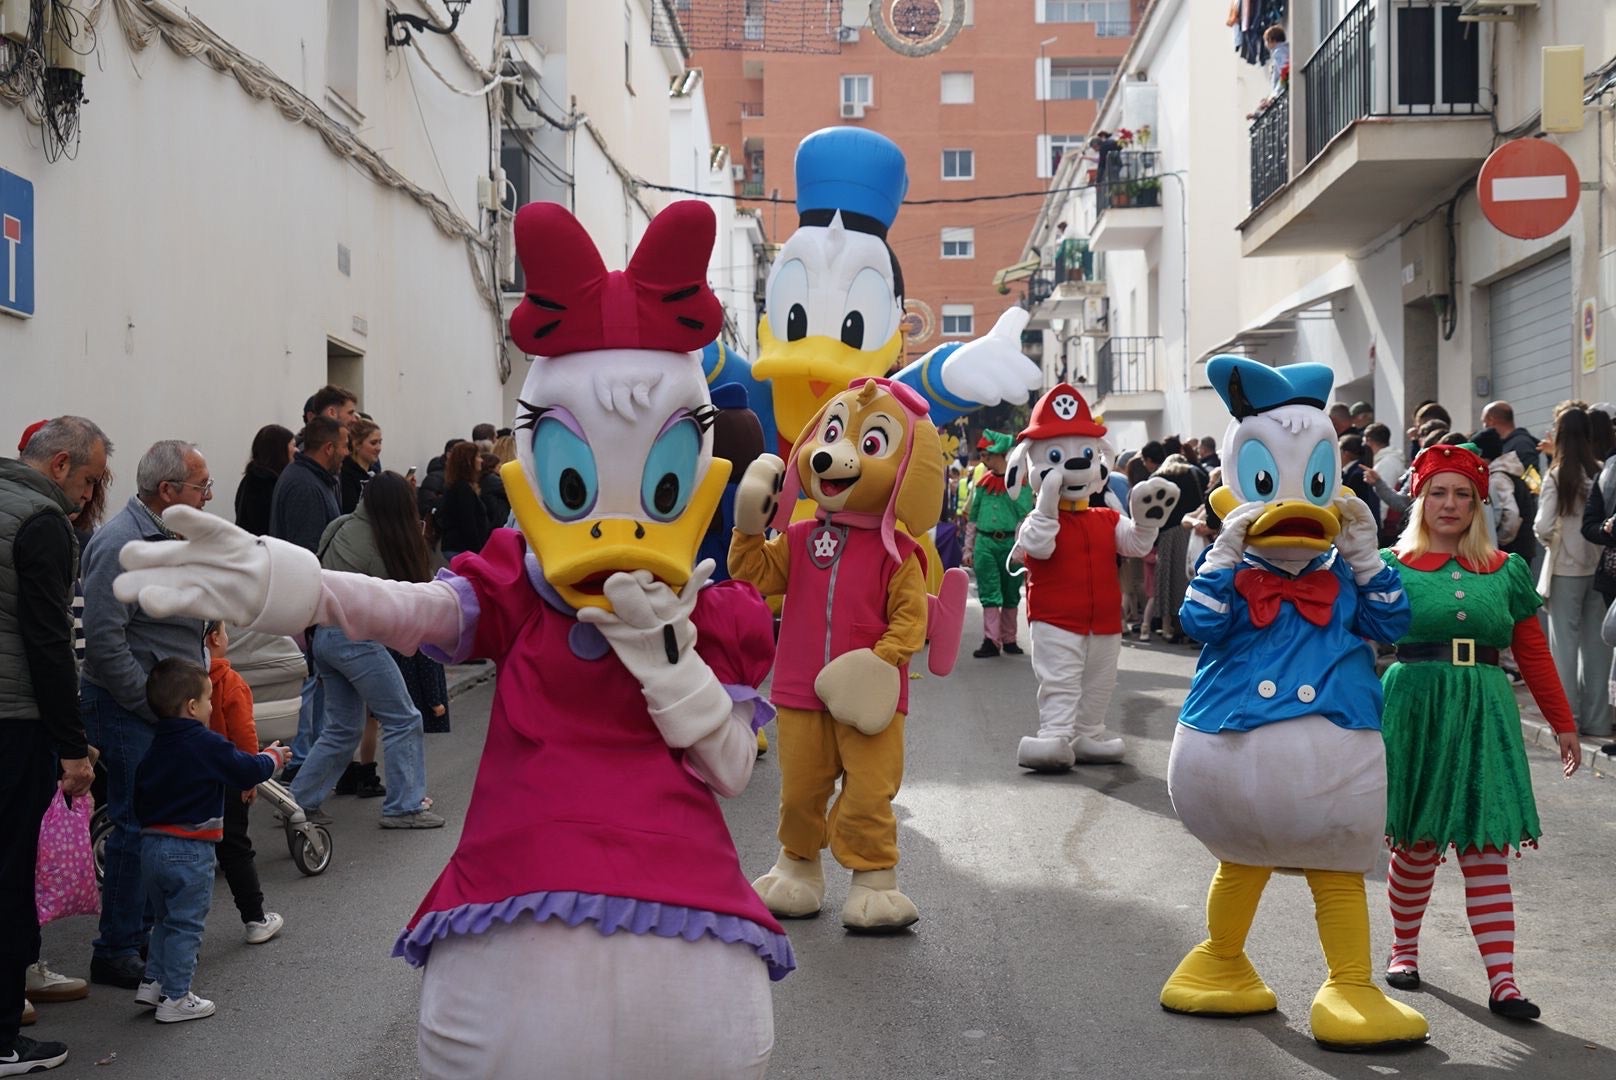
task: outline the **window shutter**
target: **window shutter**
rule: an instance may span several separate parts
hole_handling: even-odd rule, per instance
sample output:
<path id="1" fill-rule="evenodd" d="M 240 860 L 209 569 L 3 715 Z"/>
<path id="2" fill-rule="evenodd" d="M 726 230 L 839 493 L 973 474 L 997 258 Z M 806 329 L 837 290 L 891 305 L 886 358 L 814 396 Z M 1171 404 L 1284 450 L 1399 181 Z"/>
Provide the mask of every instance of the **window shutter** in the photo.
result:
<path id="1" fill-rule="evenodd" d="M 1037 158 L 1035 175 L 1039 178 L 1049 178 L 1053 175 L 1053 171 L 1050 167 L 1051 155 L 1051 147 L 1050 136 L 1046 134 L 1038 134 L 1035 140 Z"/>

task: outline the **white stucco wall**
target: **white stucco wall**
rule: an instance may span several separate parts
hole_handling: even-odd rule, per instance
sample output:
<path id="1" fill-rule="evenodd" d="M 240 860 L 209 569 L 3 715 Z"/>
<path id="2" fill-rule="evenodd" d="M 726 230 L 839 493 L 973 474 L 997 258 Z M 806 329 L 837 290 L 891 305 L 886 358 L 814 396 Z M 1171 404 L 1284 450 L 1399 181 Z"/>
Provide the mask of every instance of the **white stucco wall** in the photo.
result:
<path id="1" fill-rule="evenodd" d="M 38 134 L 18 109 L 0 107 L 0 165 L 35 184 L 37 312 L 32 319 L 0 318 L 0 446 L 36 418 L 73 411 L 98 421 L 116 443 L 114 501 L 132 494 L 135 465 L 146 446 L 159 438 L 190 438 L 207 453 L 217 485 L 214 508 L 226 516 L 254 431 L 267 422 L 299 428 L 303 400 L 327 381 L 327 341 L 332 338 L 364 354 L 353 388 L 384 427 L 384 462 L 395 469 L 425 463 L 447 437 L 500 417 L 496 318 L 474 287 L 465 244 L 442 234 L 419 205 L 363 175 L 325 146 L 317 134 L 244 93 L 235 81 L 158 43 L 132 57 L 108 4 L 88 77 L 78 157 L 46 164 Z M 491 128 L 485 100 L 453 96 L 406 51 L 385 49 L 382 4 L 359 0 L 359 119 L 343 115 L 358 136 L 413 180 L 478 222 L 477 181 L 491 166 Z M 195 15 L 330 112 L 325 93 L 326 3 L 264 7 L 225 0 L 187 0 Z M 487 59 L 493 44 L 495 5 L 473 4 L 460 25 L 462 37 Z M 478 81 L 445 39 L 420 42 L 447 76 L 468 88 Z M 338 271 L 338 244 L 351 250 L 349 274 Z"/>

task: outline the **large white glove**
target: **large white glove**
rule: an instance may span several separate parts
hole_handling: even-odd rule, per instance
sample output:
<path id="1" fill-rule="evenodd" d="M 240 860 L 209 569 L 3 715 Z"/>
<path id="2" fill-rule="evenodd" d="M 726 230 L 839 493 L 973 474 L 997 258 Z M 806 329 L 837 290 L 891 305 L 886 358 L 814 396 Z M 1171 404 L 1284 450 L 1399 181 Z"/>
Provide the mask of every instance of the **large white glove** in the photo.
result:
<path id="1" fill-rule="evenodd" d="M 1378 526 L 1372 513 L 1364 502 L 1355 495 L 1343 495 L 1333 502 L 1342 519 L 1342 528 L 1335 540 L 1335 546 L 1353 570 L 1358 584 L 1362 585 L 1379 573 L 1386 566 L 1379 555 Z"/>
<path id="2" fill-rule="evenodd" d="M 1262 502 L 1250 502 L 1237 507 L 1223 522 L 1222 529 L 1201 565 L 1200 573 L 1209 573 L 1217 570 L 1237 568 L 1242 564 L 1248 530 L 1261 514 L 1267 510 L 1269 504 Z"/>
<path id="3" fill-rule="evenodd" d="M 1130 517 L 1138 526 L 1160 529 L 1171 514 L 1181 495 L 1177 485 L 1165 477 L 1152 477 L 1133 486 L 1129 493 Z"/>
<path id="4" fill-rule="evenodd" d="M 159 620 L 177 616 L 220 621 L 252 631 L 285 637 L 301 633 L 313 623 L 321 596 L 322 568 L 313 552 L 276 538 L 255 536 L 212 514 L 176 504 L 162 514 L 165 524 L 186 539 L 178 541 L 131 541 L 121 549 L 119 559 L 125 570 L 113 583 L 114 594 L 122 603 L 138 603 L 146 613 Z"/>
<path id="5" fill-rule="evenodd" d="M 1022 352 L 1021 334 L 1030 318 L 1029 312 L 1017 305 L 1008 309 L 1000 316 L 989 333 L 958 348 L 944 360 L 939 373 L 943 387 L 950 395 L 984 405 L 992 405 L 1010 401 L 1020 404 L 1033 392 L 1042 387 L 1042 369 Z"/>
<path id="6" fill-rule="evenodd" d="M 1046 517 L 1058 520 L 1060 502 L 1062 498 L 1062 490 L 1065 481 L 1064 470 L 1058 466 L 1048 469 L 1038 486 L 1033 512 Z"/>
<path id="7" fill-rule="evenodd" d="M 786 465 L 776 454 L 763 453 L 749 465 L 738 486 L 734 503 L 735 528 L 744 535 L 758 536 L 764 534 L 777 509 L 783 488 Z"/>
<path id="8" fill-rule="evenodd" d="M 723 725 L 730 715 L 731 699 L 707 664 L 693 650 L 698 633 L 690 617 L 700 590 L 712 574 L 716 564 L 710 559 L 700 562 L 679 594 L 644 570 L 613 573 L 602 588 L 612 610 L 588 607 L 578 610 L 579 620 L 596 626 L 629 672 L 640 682 L 655 724 L 670 747 L 688 748 Z"/>

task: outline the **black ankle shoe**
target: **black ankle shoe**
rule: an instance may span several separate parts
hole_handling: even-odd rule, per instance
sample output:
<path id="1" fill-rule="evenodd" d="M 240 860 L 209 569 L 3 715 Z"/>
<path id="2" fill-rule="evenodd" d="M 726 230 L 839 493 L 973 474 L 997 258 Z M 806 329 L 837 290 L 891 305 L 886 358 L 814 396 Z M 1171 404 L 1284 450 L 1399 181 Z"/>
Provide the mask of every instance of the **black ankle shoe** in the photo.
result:
<path id="1" fill-rule="evenodd" d="M 334 788 L 334 794 L 341 796 L 351 796 L 357 794 L 362 773 L 363 766 L 356 762 L 349 762 Z"/>
<path id="2" fill-rule="evenodd" d="M 972 656 L 976 658 L 986 658 L 995 657 L 1000 654 L 1000 647 L 989 639 L 984 639 L 982 643 L 977 649 L 973 651 Z"/>
<path id="3" fill-rule="evenodd" d="M 1386 983 L 1393 988 L 1408 991 L 1418 990 L 1421 985 L 1421 979 L 1417 969 L 1404 970 L 1387 972 L 1385 978 Z"/>
<path id="4" fill-rule="evenodd" d="M 99 985 L 107 985 L 128 990 L 137 989 L 144 979 L 145 965 L 136 955 L 115 957 L 92 956 L 90 971 L 90 982 Z"/>
<path id="5" fill-rule="evenodd" d="M 362 798 L 372 798 L 385 797 L 386 789 L 378 776 L 376 763 L 372 762 L 358 766 L 357 783 L 355 794 Z"/>
<path id="6" fill-rule="evenodd" d="M 1019 647 L 1014 641 L 1004 643 L 1002 650 L 1005 654 L 1018 656 L 1024 654 L 1024 650 Z"/>
<path id="7" fill-rule="evenodd" d="M 1541 1014 L 1539 1007 L 1525 998 L 1498 999 L 1494 998 L 1489 1000 L 1489 1009 L 1495 1014 L 1513 1020 L 1537 1020 Z"/>

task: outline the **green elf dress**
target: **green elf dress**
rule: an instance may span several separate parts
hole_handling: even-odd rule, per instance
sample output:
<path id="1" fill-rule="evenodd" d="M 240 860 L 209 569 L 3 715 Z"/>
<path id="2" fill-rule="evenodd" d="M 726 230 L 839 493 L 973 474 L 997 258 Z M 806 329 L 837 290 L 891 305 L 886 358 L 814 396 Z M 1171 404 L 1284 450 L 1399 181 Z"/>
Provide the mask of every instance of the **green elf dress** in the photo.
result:
<path id="1" fill-rule="evenodd" d="M 1010 573 L 1007 563 L 1021 521 L 1032 511 L 1035 498 L 1031 485 L 1024 485 L 1014 499 L 1009 495 L 1003 477 L 987 470 L 975 485 L 970 496 L 968 519 L 974 529 L 972 563 L 984 616 L 984 644 L 973 654 L 979 657 L 997 655 L 1001 647 L 1012 653 L 1021 652 L 1016 645 L 1017 613 L 1021 590 L 1021 577 Z M 1012 435 L 985 430 L 978 447 L 990 452 L 1007 456 L 1013 445 Z"/>

